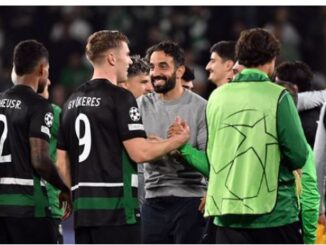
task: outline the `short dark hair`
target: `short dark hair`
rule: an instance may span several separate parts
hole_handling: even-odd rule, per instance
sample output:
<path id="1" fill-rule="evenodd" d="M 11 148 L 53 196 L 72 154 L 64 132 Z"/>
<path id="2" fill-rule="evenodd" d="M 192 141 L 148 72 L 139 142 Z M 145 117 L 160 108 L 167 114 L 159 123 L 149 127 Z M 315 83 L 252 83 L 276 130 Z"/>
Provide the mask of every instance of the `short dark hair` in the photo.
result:
<path id="1" fill-rule="evenodd" d="M 275 71 L 275 77 L 278 77 L 278 79 L 296 84 L 298 88 L 299 92 L 310 91 L 311 89 L 312 82 L 311 82 L 313 78 L 313 73 L 309 66 L 305 63 L 300 61 L 295 61 L 291 62 L 287 61 L 278 65 Z"/>
<path id="2" fill-rule="evenodd" d="M 236 42 L 232 41 L 221 41 L 216 43 L 210 48 L 210 52 L 212 53 L 214 52 L 216 53 L 221 57 L 223 61 L 231 60 L 234 62 L 236 61 L 235 56 L 235 48 Z"/>
<path id="3" fill-rule="evenodd" d="M 193 69 L 191 69 L 187 66 L 185 66 L 185 71 L 182 77 L 183 80 L 187 82 L 192 81 L 196 78 L 195 77 Z"/>
<path id="4" fill-rule="evenodd" d="M 129 44 L 129 41 L 127 37 L 122 33 L 118 31 L 112 30 L 103 30 L 94 33 L 88 37 L 86 48 L 86 55 L 88 59 L 94 62 L 95 61 L 106 51 L 110 49 L 115 48 L 120 46 L 122 42 L 127 42 L 125 43 Z"/>
<path id="5" fill-rule="evenodd" d="M 172 57 L 174 60 L 176 67 L 178 67 L 185 64 L 185 56 L 184 51 L 180 46 L 180 45 L 172 41 L 168 41 L 170 40 L 166 41 L 163 41 L 149 48 L 146 53 L 146 59 L 149 61 L 152 54 L 156 51 L 162 51 L 166 54 Z"/>
<path id="6" fill-rule="evenodd" d="M 35 68 L 40 60 L 44 57 L 48 62 L 49 58 L 49 54 L 48 51 L 43 44 L 35 40 L 30 39 L 32 40 L 27 40 L 20 42 L 15 46 L 13 56 L 13 62 L 15 69 L 16 74 L 19 76 L 32 73 Z"/>
<path id="7" fill-rule="evenodd" d="M 239 61 L 239 63 L 249 68 L 252 67 L 256 67 L 260 65 L 263 65 L 273 60 L 280 52 L 280 44 L 273 34 L 261 28 L 255 28 L 243 31 L 242 31 L 236 45 L 236 56 Z"/>
<path id="8" fill-rule="evenodd" d="M 142 73 L 147 74 L 149 74 L 150 68 L 150 67 L 146 60 L 142 58 L 138 55 L 133 55 L 135 56 L 131 56 L 131 59 L 133 63 L 129 66 L 128 71 L 128 78 L 134 76 L 138 75 Z"/>

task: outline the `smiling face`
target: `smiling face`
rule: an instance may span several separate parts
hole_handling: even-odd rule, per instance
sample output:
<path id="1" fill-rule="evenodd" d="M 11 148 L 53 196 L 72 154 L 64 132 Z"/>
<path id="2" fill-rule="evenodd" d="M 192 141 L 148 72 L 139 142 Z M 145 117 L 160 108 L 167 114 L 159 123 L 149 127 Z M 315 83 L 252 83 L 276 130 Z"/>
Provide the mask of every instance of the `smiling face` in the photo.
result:
<path id="1" fill-rule="evenodd" d="M 205 69 L 209 72 L 209 76 L 208 79 L 218 86 L 220 86 L 224 84 L 229 82 L 232 78 L 231 69 L 233 65 L 233 63 L 230 69 L 230 62 L 234 62 L 230 60 L 224 61 L 216 52 L 212 52 L 211 55 L 210 60 L 207 65 Z"/>
<path id="2" fill-rule="evenodd" d="M 132 92 L 136 99 L 142 95 L 144 95 L 153 91 L 153 89 L 152 85 L 150 81 L 150 76 L 146 74 L 142 73 L 141 74 L 133 76 L 129 78 L 128 79 L 125 84 L 125 88 Z"/>
<path id="3" fill-rule="evenodd" d="M 160 93 L 166 94 L 166 93 L 175 88 L 176 82 L 176 69 L 174 59 L 163 51 L 156 51 L 154 52 L 153 52 L 150 58 L 150 76 L 153 87 L 155 91 L 155 92 Z"/>

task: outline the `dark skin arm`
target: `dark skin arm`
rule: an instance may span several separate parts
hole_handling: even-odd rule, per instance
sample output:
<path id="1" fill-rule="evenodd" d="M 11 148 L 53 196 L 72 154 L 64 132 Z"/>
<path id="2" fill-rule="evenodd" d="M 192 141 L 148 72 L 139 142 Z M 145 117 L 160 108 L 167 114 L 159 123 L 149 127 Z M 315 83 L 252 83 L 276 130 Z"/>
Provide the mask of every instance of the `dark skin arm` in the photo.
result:
<path id="1" fill-rule="evenodd" d="M 59 196 L 60 206 L 61 207 L 64 205 L 66 209 L 64 217 L 68 217 L 71 212 L 72 206 L 70 189 L 66 186 L 60 177 L 56 168 L 52 162 L 48 154 L 48 146 L 49 146 L 48 142 L 42 139 L 38 138 L 34 138 L 30 138 L 31 153 L 31 157 L 32 165 L 36 172 L 44 179 L 51 184 L 57 188 L 61 190 L 61 192 Z"/>

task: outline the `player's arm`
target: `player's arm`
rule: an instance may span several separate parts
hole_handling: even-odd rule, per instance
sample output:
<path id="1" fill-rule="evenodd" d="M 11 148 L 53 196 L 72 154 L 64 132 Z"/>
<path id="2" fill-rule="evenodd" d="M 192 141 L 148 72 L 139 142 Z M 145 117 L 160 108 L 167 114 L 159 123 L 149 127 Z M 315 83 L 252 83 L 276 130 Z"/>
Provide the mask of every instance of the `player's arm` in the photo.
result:
<path id="1" fill-rule="evenodd" d="M 189 144 L 185 144 L 179 150 L 182 156 L 186 159 L 187 163 L 193 167 L 198 171 L 204 175 L 206 177 L 210 176 L 209 175 L 210 167 L 208 159 L 206 155 L 206 152 L 204 151 L 199 150 L 193 147 Z"/>
<path id="2" fill-rule="evenodd" d="M 133 95 L 126 89 L 115 94 L 115 104 L 119 105 L 119 107 L 116 111 L 115 118 L 117 122 L 119 135 L 130 158 L 134 161 L 138 163 L 148 162 L 167 154 L 171 151 L 176 149 L 185 143 L 189 138 L 189 125 L 183 125 L 182 133 L 170 139 L 155 141 L 146 138 L 146 135 L 137 103 Z"/>
<path id="3" fill-rule="evenodd" d="M 177 149 L 185 143 L 186 143 L 189 138 L 190 134 L 189 126 L 185 125 L 182 132 L 180 134 L 165 140 L 159 141 L 151 141 L 144 138 L 139 137 L 130 139 L 123 141 L 123 144 L 132 160 L 138 163 L 148 162 L 155 159 L 167 154 L 173 150 Z"/>
<path id="4" fill-rule="evenodd" d="M 204 150 L 199 150 L 193 147 L 189 144 L 185 144 L 178 150 L 185 159 L 187 163 L 201 173 L 206 177 L 208 177 L 209 173 L 209 163 L 208 159 Z M 169 127 L 168 134 L 168 138 L 169 138 L 180 133 L 181 127 L 180 118 L 177 117 L 175 122 Z M 204 129 L 204 133 L 207 134 L 206 127 Z M 206 135 L 205 138 L 206 140 Z"/>
<path id="5" fill-rule="evenodd" d="M 297 107 L 298 111 L 302 111 L 311 109 L 322 105 L 326 100 L 326 90 L 322 90 L 318 91 L 311 91 L 303 92 L 298 94 L 298 100 Z"/>
<path id="6" fill-rule="evenodd" d="M 60 177 L 54 165 L 53 165 L 48 153 L 48 147 L 49 145 L 47 141 L 39 138 L 34 138 L 32 137 L 28 140 L 30 141 L 31 151 L 31 157 L 32 165 L 35 170 L 41 177 L 54 186 L 61 190 L 65 192 L 69 192 L 69 189 L 64 183 Z"/>
<path id="7" fill-rule="evenodd" d="M 301 179 L 302 187 L 302 192 L 300 196 L 302 222 L 303 226 L 304 242 L 307 244 L 313 244 L 316 239 L 316 233 L 319 214 L 320 196 L 318 191 L 317 182 L 316 169 L 313 152 L 308 144 L 309 151 L 307 160 L 302 170 L 302 175 Z"/>
<path id="8" fill-rule="evenodd" d="M 281 96 L 278 106 L 277 115 L 277 123 L 278 139 L 281 151 L 283 155 L 284 159 L 283 163 L 291 170 L 299 169 L 303 167 L 306 161 L 308 154 L 308 149 L 307 144 L 301 124 L 301 122 L 297 111 L 295 107 L 294 102 L 289 93 L 285 91 Z"/>
<path id="9" fill-rule="evenodd" d="M 321 110 L 317 128 L 314 146 L 314 152 L 316 163 L 317 175 L 317 179 L 318 187 L 320 195 L 320 210 L 319 215 L 320 213 L 320 223 L 325 223 L 325 218 L 324 214 L 325 212 L 325 202 L 324 198 L 325 194 L 326 170 L 326 129 L 325 125 L 326 113 L 325 114 L 326 108 L 326 104 L 324 104 Z"/>
<path id="10" fill-rule="evenodd" d="M 60 201 L 60 205 L 66 204 L 66 214 L 70 213 L 72 207 L 70 190 L 64 183 L 60 177 L 56 168 L 50 159 L 49 150 L 50 130 L 53 123 L 53 117 L 52 108 L 50 104 L 41 102 L 34 107 L 32 107 L 30 112 L 31 116 L 30 120 L 29 129 L 30 152 L 32 165 L 36 172 L 44 179 L 54 186 L 62 191 L 59 196 Z"/>

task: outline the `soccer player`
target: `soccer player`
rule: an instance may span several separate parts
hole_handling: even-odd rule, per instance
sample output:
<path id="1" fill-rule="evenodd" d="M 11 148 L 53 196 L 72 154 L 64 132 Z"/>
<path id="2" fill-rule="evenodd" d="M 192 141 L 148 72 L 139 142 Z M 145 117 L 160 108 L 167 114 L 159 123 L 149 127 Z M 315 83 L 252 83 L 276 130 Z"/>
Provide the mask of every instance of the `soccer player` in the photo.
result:
<path id="1" fill-rule="evenodd" d="M 204 224 L 204 220 L 201 213 L 198 209 L 201 199 L 206 189 L 206 185 L 201 174 L 184 164 L 184 159 L 178 155 L 169 154 L 156 161 L 144 164 L 145 190 L 145 202 L 142 207 L 142 243 L 199 243 Z M 190 124 L 191 132 L 190 144 L 202 150 L 205 149 L 207 132 L 206 131 L 205 114 L 206 100 L 182 86 L 181 79 L 185 70 L 185 61 L 183 49 L 176 43 L 169 41 L 164 41 L 153 46 L 147 50 L 147 58 L 150 64 L 150 76 L 155 92 L 139 98 L 138 102 L 147 135 L 154 134 L 165 140 L 170 125 L 178 115 Z"/>
<path id="2" fill-rule="evenodd" d="M 59 190 L 52 185 L 47 183 L 46 187 L 48 192 L 49 205 L 51 209 L 51 212 L 54 223 L 54 227 L 56 235 L 57 244 L 64 244 L 63 235 L 63 231 L 61 222 L 64 217 L 64 210 L 60 207 L 58 198 L 59 194 Z M 53 111 L 53 123 L 50 131 L 51 135 L 49 146 L 49 151 L 50 157 L 53 163 L 56 163 L 56 157 L 57 135 L 59 126 L 59 122 L 61 110 L 61 108 L 55 104 L 51 104 Z M 49 87 L 51 84 L 51 82 L 48 78 L 44 91 L 38 94 L 47 100 L 49 99 Z"/>
<path id="3" fill-rule="evenodd" d="M 150 68 L 148 63 L 138 55 L 133 55 L 135 56 L 131 56 L 132 63 L 128 69 L 128 80 L 124 81 L 118 83 L 118 86 L 122 87 L 128 90 L 133 94 L 136 99 L 142 95 L 144 95 L 153 91 L 153 88 L 151 83 L 149 74 Z M 138 198 L 140 206 L 143 204 L 145 196 L 144 187 L 143 165 L 139 163 L 138 168 Z"/>
<path id="4" fill-rule="evenodd" d="M 169 152 L 177 146 L 181 146 L 189 137 L 189 128 L 185 127 L 182 135 L 160 142 L 154 142 L 146 139 L 141 117 L 133 94 L 127 90 L 117 86 L 118 82 L 127 80 L 128 69 L 132 62 L 129 55 L 128 38 L 119 31 L 104 30 L 93 33 L 88 39 L 86 47 L 86 55 L 94 69 L 92 79 L 81 85 L 68 99 L 63 108 L 58 138 L 58 165 L 66 183 L 70 184 L 73 193 L 76 243 L 139 243 L 140 239 L 139 219 L 137 195 L 137 166 L 131 161 L 142 162 L 154 159 Z"/>
<path id="5" fill-rule="evenodd" d="M 275 82 L 281 81 L 289 82 L 296 86 L 298 93 L 306 92 L 307 91 L 311 91 L 312 81 L 313 77 L 313 73 L 310 67 L 306 63 L 299 61 L 292 61 L 294 62 L 285 61 L 278 65 L 275 71 Z M 299 114 L 302 124 L 306 138 L 310 146 L 313 148 L 314 144 L 317 127 L 317 123 L 322 105 L 320 105 L 308 110 L 299 111 Z"/>
<path id="6" fill-rule="evenodd" d="M 306 244 L 313 244 L 316 240 L 318 219 L 319 215 L 320 195 L 318 191 L 317 183 L 316 166 L 313 152 L 308 142 L 308 156 L 305 165 L 299 170 L 293 172 L 296 178 L 296 182 L 299 198 L 300 196 L 300 214 L 302 226 L 304 242 Z M 289 82 L 280 80 L 279 77 L 286 76 L 287 72 L 286 66 L 289 65 L 292 69 L 292 65 L 297 66 L 290 62 L 284 62 L 277 67 L 275 73 L 278 78 L 276 83 L 286 88 L 290 93 L 296 105 L 297 102 L 298 94 L 298 89 L 296 84 Z M 300 74 L 299 76 L 305 76 L 309 74 L 305 73 L 309 70 L 297 70 L 296 72 Z M 297 74 L 293 74 L 293 77 L 293 78 L 297 77 Z M 302 66 L 298 65 L 297 69 Z M 292 77 L 292 76 L 287 76 L 288 78 Z M 310 82 L 307 79 L 306 82 Z M 290 81 L 293 79 L 288 79 Z"/>
<path id="7" fill-rule="evenodd" d="M 53 220 L 54 229 L 56 237 L 56 244 L 63 244 L 63 233 L 62 226 L 61 222 L 64 217 L 64 209 L 60 205 L 58 197 L 59 197 L 60 191 L 55 187 L 47 182 L 46 186 L 49 203 L 49 208 L 50 208 Z M 57 134 L 61 109 L 61 108 L 55 104 L 51 104 L 53 111 L 53 121 L 50 132 L 51 136 L 49 146 L 49 152 L 51 160 L 54 164 L 56 161 L 56 156 Z M 38 91 L 38 94 L 47 100 L 49 99 L 49 86 L 51 85 L 51 81 L 47 78 L 47 82 L 43 90 L 44 91 Z M 13 83 L 17 85 L 17 76 L 15 72 L 15 68 L 13 66 L 11 77 Z"/>
<path id="8" fill-rule="evenodd" d="M 36 92 L 42 92 L 47 83 L 49 66 L 48 51 L 41 43 L 34 40 L 26 40 L 15 46 L 13 58 L 14 69 L 17 76 L 15 86 L 0 95 L 0 132 L 1 136 L 0 149 L 0 243 L 56 243 L 56 238 L 53 229 L 53 224 L 49 207 L 47 194 L 44 179 L 62 191 L 59 197 L 61 203 L 67 201 L 67 213 L 71 209 L 70 198 L 70 191 L 60 178 L 48 154 L 48 144 L 50 137 L 50 129 L 53 123 L 53 114 L 51 106 L 45 99 L 39 96 Z"/>
<path id="9" fill-rule="evenodd" d="M 210 49 L 211 55 L 210 60 L 206 66 L 206 70 L 210 73 L 208 79 L 212 82 L 219 87 L 231 81 L 233 76 L 233 71 L 232 69 L 235 63 L 235 41 L 221 41 L 214 44 Z"/>
<path id="10" fill-rule="evenodd" d="M 264 30 L 257 28 L 242 32 L 236 46 L 236 52 L 240 62 L 249 68 L 244 70 L 231 82 L 215 90 L 209 99 L 207 110 L 208 139 L 207 154 L 208 160 L 196 168 L 209 177 L 209 182 L 205 215 L 213 217 L 216 228 L 216 243 L 303 243 L 299 219 L 299 210 L 296 198 L 296 191 L 293 170 L 300 168 L 306 163 L 309 151 L 292 98 L 283 88 L 271 83 L 268 76 L 272 75 L 275 63 L 275 58 L 279 52 L 279 44 L 275 37 Z M 201 154 L 196 154 L 195 159 Z"/>
<path id="11" fill-rule="evenodd" d="M 143 59 L 138 55 L 133 55 L 135 56 L 131 56 L 132 64 L 129 66 L 128 71 L 128 79 L 125 81 L 119 82 L 118 85 L 126 89 L 127 89 L 137 98 L 153 91 L 153 89 L 152 85 L 150 81 L 149 72 L 150 68 L 146 61 Z"/>
<path id="12" fill-rule="evenodd" d="M 206 113 L 207 117 L 208 133 L 207 154 L 210 165 L 210 172 L 206 206 L 205 212 L 206 216 L 214 216 L 214 222 L 217 226 L 216 243 L 303 243 L 298 216 L 299 210 L 296 198 L 294 178 L 292 171 L 300 168 L 305 164 L 308 153 L 308 148 L 294 103 L 288 92 L 281 87 L 270 82 L 269 76 L 274 72 L 275 60 L 280 50 L 279 43 L 271 33 L 259 28 L 247 30 L 242 32 L 236 46 L 236 54 L 240 63 L 247 67 L 231 82 L 214 91 L 209 100 Z"/>

